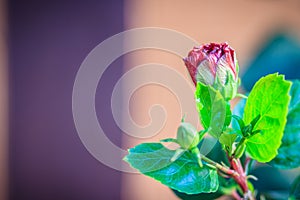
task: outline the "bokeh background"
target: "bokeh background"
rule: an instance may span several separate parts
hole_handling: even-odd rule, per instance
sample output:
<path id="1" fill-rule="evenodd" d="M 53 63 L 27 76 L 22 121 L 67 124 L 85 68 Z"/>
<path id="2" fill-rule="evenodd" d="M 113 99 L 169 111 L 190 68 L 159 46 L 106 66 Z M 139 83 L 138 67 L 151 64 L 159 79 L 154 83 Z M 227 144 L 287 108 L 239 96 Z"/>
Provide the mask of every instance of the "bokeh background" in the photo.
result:
<path id="1" fill-rule="evenodd" d="M 72 90 L 76 74 L 83 60 L 94 47 L 107 38 L 124 30 L 141 27 L 159 27 L 172 29 L 185 34 L 201 43 L 227 41 L 236 51 L 241 69 L 240 73 L 243 78 L 243 87 L 246 92 L 260 76 L 276 71 L 286 74 L 287 79 L 300 78 L 300 0 L 239 0 L 219 1 L 189 0 L 185 1 L 175 0 L 119 0 L 103 1 L 89 0 L 63 1 L 33 0 L 24 1 L 18 0 L 0 0 L 0 166 L 0 199 L 23 200 L 48 200 L 117 199 L 130 200 L 179 199 L 168 188 L 147 177 L 136 174 L 126 174 L 107 167 L 92 157 L 82 144 L 77 134 L 72 117 Z M 130 107 L 131 113 L 135 122 L 142 125 L 149 123 L 148 109 L 152 104 L 162 104 L 167 111 L 167 122 L 158 135 L 148 139 L 138 139 L 125 134 L 116 126 L 110 110 L 110 98 L 114 85 L 125 72 L 141 64 L 150 63 L 160 63 L 172 67 L 189 80 L 181 58 L 163 51 L 147 49 L 134 52 L 125 55 L 113 62 L 105 72 L 99 83 L 96 95 L 96 107 L 99 121 L 107 136 L 113 143 L 125 149 L 141 142 L 157 140 L 175 135 L 177 125 L 181 119 L 181 112 L 178 102 L 173 94 L 165 88 L 157 85 L 149 85 L 139 88 L 132 97 Z M 174 41 L 179 45 L 181 41 Z"/>

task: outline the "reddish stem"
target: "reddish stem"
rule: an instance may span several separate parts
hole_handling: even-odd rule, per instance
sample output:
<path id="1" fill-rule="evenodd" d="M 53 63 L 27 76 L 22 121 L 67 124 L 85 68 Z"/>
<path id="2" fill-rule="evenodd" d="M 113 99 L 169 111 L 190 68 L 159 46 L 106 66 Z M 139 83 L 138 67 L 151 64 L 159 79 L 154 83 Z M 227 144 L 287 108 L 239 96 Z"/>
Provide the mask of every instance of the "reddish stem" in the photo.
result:
<path id="1" fill-rule="evenodd" d="M 232 158 L 231 160 L 230 158 L 230 163 L 232 168 L 240 175 L 238 176 L 233 176 L 233 178 L 240 186 L 244 194 L 249 192 L 247 191 L 249 191 L 247 181 L 247 177 L 245 173 L 243 168 L 239 159 Z"/>
<path id="2" fill-rule="evenodd" d="M 233 190 L 231 194 L 232 197 L 236 200 L 241 200 L 242 199 L 239 195 L 236 190 Z"/>

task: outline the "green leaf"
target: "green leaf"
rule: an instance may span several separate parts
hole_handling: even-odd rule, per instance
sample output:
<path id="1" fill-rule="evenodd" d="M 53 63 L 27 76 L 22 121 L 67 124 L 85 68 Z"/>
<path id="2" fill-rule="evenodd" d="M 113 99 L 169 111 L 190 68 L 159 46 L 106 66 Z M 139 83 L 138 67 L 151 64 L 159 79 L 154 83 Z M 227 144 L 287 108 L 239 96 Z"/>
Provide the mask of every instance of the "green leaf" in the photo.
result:
<path id="1" fill-rule="evenodd" d="M 237 134 L 233 134 L 225 133 L 221 135 L 219 139 L 220 143 L 226 146 L 231 147 L 232 145 L 235 141 L 237 137 Z"/>
<path id="2" fill-rule="evenodd" d="M 211 87 L 212 86 L 201 84 L 203 83 L 198 82 L 195 94 L 196 102 L 200 117 L 201 122 L 204 128 L 208 130 L 208 133 L 217 138 L 221 135 L 224 125 L 228 124 L 228 121 L 226 121 L 228 113 L 227 111 L 226 113 L 226 102 L 220 92 Z"/>
<path id="3" fill-rule="evenodd" d="M 282 139 L 282 143 L 278 151 L 278 154 L 270 163 L 272 166 L 283 169 L 290 169 L 295 168 L 300 166 L 300 139 L 299 141 L 300 135 L 300 80 L 294 80 L 290 91 L 291 101 L 289 105 L 289 109 L 287 118 L 287 122 L 285 127 L 284 134 Z"/>
<path id="4" fill-rule="evenodd" d="M 170 160 L 173 156 L 175 152 L 174 150 L 170 150 L 166 148 L 160 143 L 143 143 L 129 150 L 129 154 L 123 159 L 126 161 L 134 168 L 138 170 L 142 173 L 153 178 L 158 181 L 175 190 L 189 194 L 208 193 L 217 191 L 219 184 L 218 179 L 217 171 L 206 166 L 200 168 L 198 164 L 197 158 L 188 151 L 187 151 L 175 161 L 171 162 Z"/>
<path id="5" fill-rule="evenodd" d="M 291 188 L 290 189 L 290 198 L 288 199 L 293 200 L 300 199 L 300 176 L 298 176 L 294 181 L 292 184 Z"/>
<path id="6" fill-rule="evenodd" d="M 290 101 L 289 91 L 291 86 L 291 83 L 285 80 L 283 75 L 279 75 L 275 73 L 262 78 L 256 83 L 254 87 L 250 93 L 248 98 L 246 104 L 244 112 L 244 120 L 245 124 L 249 124 L 255 118 L 259 115 L 261 116 L 252 131 L 261 130 L 261 132 L 255 135 L 248 139 L 247 144 L 247 151 L 253 159 L 257 160 L 260 162 L 267 162 L 274 158 L 277 154 L 277 151 L 281 143 L 282 138 L 287 116 L 289 101 Z"/>
<path id="7" fill-rule="evenodd" d="M 229 102 L 226 102 L 226 113 L 225 124 L 223 124 L 227 127 L 230 125 L 232 117 L 231 107 Z"/>
<path id="8" fill-rule="evenodd" d="M 219 186 L 217 191 L 215 192 L 208 193 L 192 194 L 194 195 L 182 193 L 175 190 L 173 190 L 176 195 L 181 199 L 184 200 L 212 200 L 216 199 L 221 196 L 224 195 L 226 188 L 227 190 L 229 189 L 236 185 L 236 184 L 233 179 L 227 179 L 220 176 L 218 176 L 219 182 Z M 226 163 L 226 165 L 229 165 L 226 153 L 222 150 L 222 146 L 221 145 L 215 138 L 209 137 L 208 138 L 204 138 L 199 145 L 200 151 L 205 154 L 204 155 L 212 160 L 214 160 L 220 162 Z M 210 148 L 208 147 L 212 147 L 208 152 L 206 148 Z"/>
<path id="9" fill-rule="evenodd" d="M 211 193 L 205 193 L 189 195 L 184 193 L 181 193 L 175 190 L 172 191 L 181 199 L 184 200 L 214 200 L 222 196 L 223 194 L 222 192 L 218 190 L 218 191 Z"/>
<path id="10" fill-rule="evenodd" d="M 187 194 L 179 192 L 175 190 L 172 191 L 181 199 L 184 200 L 214 200 L 224 195 L 226 189 L 231 190 L 232 190 L 233 185 L 235 184 L 233 180 L 231 179 L 226 179 L 220 176 L 218 176 L 219 178 L 219 183 L 220 185 L 217 191 L 215 192 L 208 193 L 192 194 Z"/>
<path id="11" fill-rule="evenodd" d="M 233 148 L 232 150 L 233 144 L 237 138 L 238 135 L 237 135 L 233 129 L 227 128 L 227 131 L 222 134 L 219 138 L 219 142 L 224 145 L 225 145 L 225 150 L 229 153 L 230 157 L 233 152 Z"/>
<path id="12" fill-rule="evenodd" d="M 177 139 L 171 138 L 168 138 L 160 140 L 160 142 L 170 142 L 177 143 L 178 145 L 178 143 Z"/>

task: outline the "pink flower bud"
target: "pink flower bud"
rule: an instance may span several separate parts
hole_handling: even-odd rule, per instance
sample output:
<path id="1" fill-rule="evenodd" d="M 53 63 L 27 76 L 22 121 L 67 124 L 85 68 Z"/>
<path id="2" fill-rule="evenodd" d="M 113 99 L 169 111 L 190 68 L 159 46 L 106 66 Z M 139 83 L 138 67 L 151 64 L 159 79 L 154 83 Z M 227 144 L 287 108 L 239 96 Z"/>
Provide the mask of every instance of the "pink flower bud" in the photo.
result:
<path id="1" fill-rule="evenodd" d="M 195 47 L 189 52 L 188 57 L 184 59 L 185 64 L 195 85 L 197 85 L 197 81 L 207 85 L 213 85 L 217 76 L 220 82 L 223 86 L 230 78 L 227 76 L 232 75 L 231 79 L 236 82 L 238 78 L 238 68 L 235 53 L 233 49 L 226 43 L 217 44 L 215 43 L 211 43 L 206 45 L 202 45 L 199 47 Z"/>

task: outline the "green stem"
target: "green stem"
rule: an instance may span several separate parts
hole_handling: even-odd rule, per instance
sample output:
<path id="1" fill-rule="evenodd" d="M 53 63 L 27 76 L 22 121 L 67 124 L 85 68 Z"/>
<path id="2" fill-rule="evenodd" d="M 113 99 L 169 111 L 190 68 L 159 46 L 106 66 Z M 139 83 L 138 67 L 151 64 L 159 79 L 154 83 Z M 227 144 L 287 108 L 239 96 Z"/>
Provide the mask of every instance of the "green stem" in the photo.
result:
<path id="1" fill-rule="evenodd" d="M 244 137 L 243 137 L 238 144 L 233 154 L 233 156 L 234 158 L 246 142 L 246 139 L 248 138 Z"/>
<path id="2" fill-rule="evenodd" d="M 249 98 L 247 96 L 240 93 L 238 93 L 237 92 L 236 97 L 240 97 L 245 99 Z"/>

